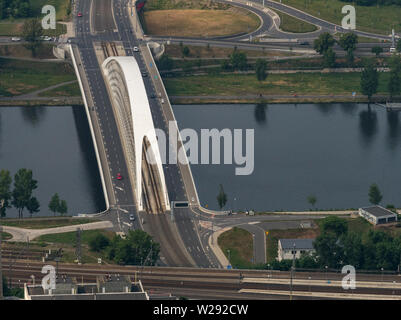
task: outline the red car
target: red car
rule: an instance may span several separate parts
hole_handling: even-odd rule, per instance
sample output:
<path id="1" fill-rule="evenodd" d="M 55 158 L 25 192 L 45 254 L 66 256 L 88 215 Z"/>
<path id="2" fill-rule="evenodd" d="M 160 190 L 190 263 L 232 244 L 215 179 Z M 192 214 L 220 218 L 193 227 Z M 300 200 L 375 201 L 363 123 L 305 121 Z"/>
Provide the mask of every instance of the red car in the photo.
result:
<path id="1" fill-rule="evenodd" d="M 78 17 L 82 17 L 82 13 L 80 11 L 78 14 Z"/>
<path id="2" fill-rule="evenodd" d="M 122 180 L 123 178 L 120 173 L 118 173 L 116 178 L 118 179 L 116 180 Z"/>

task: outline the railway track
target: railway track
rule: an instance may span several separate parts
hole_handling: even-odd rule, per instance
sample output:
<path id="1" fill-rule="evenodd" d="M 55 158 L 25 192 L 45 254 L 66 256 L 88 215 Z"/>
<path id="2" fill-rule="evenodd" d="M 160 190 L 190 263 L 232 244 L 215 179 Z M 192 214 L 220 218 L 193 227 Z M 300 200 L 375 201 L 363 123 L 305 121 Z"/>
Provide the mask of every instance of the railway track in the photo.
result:
<path id="1" fill-rule="evenodd" d="M 213 297 L 213 292 L 225 292 L 231 295 L 238 295 L 238 299 L 247 295 L 238 292 L 242 290 L 255 291 L 272 291 L 289 292 L 289 285 L 278 280 L 288 279 L 288 272 L 269 272 L 253 270 L 229 270 L 209 269 L 177 268 L 121 266 L 109 266 L 60 264 L 58 269 L 60 274 L 76 278 L 78 282 L 95 282 L 97 276 L 112 274 L 128 275 L 132 277 L 138 277 L 142 282 L 145 288 L 151 288 L 155 290 L 168 291 L 172 293 L 191 290 L 195 293 L 199 290 L 208 291 Z M 354 290 L 350 291 L 337 286 L 327 284 L 312 285 L 298 284 L 294 283 L 293 292 L 304 292 L 318 294 L 330 293 L 341 294 L 365 295 L 374 295 L 387 296 L 391 298 L 401 298 L 401 287 L 392 288 L 368 287 L 358 287 Z M 25 283 L 32 283 L 32 274 L 38 282 L 43 276 L 41 270 L 44 264 L 37 261 L 17 261 L 10 271 L 9 266 L 10 260 L 4 258 L 3 265 L 3 272 L 6 277 L 11 279 L 11 284 L 15 286 L 21 286 Z M 328 277 L 332 281 L 337 281 L 340 275 L 334 274 L 319 274 L 315 276 Z M 244 282 L 239 275 L 260 279 L 260 281 L 250 282 Z M 399 276 L 387 276 L 383 280 L 387 284 L 392 283 L 394 277 L 399 281 Z M 366 275 L 375 286 L 381 283 L 379 279 L 374 278 L 370 275 Z M 301 273 L 296 273 L 296 279 L 308 279 L 309 276 Z M 264 283 L 265 278 L 277 279 L 278 283 Z M 45 264 L 55 264 L 50 261 Z M 256 294 L 246 293 L 252 296 Z M 258 294 L 262 297 L 267 295 Z"/>
<path id="2" fill-rule="evenodd" d="M 101 47 L 106 60 L 108 57 L 115 56 L 119 56 L 119 54 L 115 43 L 113 42 L 101 42 Z"/>

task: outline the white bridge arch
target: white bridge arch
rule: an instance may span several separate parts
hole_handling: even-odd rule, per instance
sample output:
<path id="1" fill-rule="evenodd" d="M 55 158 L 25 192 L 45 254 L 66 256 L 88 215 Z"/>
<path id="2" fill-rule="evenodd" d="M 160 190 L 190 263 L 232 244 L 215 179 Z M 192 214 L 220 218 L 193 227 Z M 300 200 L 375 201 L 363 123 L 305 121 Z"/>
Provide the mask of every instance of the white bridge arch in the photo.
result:
<path id="1" fill-rule="evenodd" d="M 134 182 L 136 202 L 139 210 L 145 210 L 146 205 L 143 200 L 143 187 L 148 178 L 154 182 L 151 188 L 158 203 L 157 207 L 161 208 L 162 211 L 169 210 L 170 206 L 168 196 L 158 143 L 147 94 L 140 69 L 134 57 L 128 57 L 109 57 L 102 63 L 102 68 L 107 84 L 122 141 L 123 148 L 126 155 L 128 168 L 131 178 Z M 143 178 L 143 166 L 149 162 L 153 164 L 148 166 L 149 172 L 145 173 L 145 178 Z M 144 152 L 147 156 L 147 162 L 144 164 Z"/>

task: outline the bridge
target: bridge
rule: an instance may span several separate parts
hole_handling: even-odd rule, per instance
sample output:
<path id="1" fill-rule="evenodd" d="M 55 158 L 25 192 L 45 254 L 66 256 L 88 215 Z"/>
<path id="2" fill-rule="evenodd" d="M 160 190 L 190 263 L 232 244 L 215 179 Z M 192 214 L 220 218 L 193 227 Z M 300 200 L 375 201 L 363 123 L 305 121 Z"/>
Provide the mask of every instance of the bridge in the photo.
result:
<path id="1" fill-rule="evenodd" d="M 98 0 L 77 0 L 73 9 L 75 32 L 75 37 L 70 39 L 70 55 L 77 75 L 83 98 L 93 141 L 105 197 L 106 210 L 98 216 L 102 219 L 112 221 L 116 232 L 125 233 L 133 229 L 141 229 L 152 235 L 155 240 L 161 244 L 161 261 L 163 265 L 187 267 L 222 267 L 221 263 L 209 248 L 205 248 L 200 238 L 196 218 L 199 214 L 199 201 L 189 164 L 162 164 L 155 128 L 160 129 L 180 148 L 182 144 L 175 118 L 165 89 L 148 44 L 143 39 L 143 33 L 132 3 L 128 1 Z M 170 212 L 172 201 L 188 202 L 188 206 L 174 209 L 174 218 Z M 168 135 L 172 125 L 176 141 Z M 132 224 L 129 218 L 133 214 L 136 218 Z M 83 17 L 77 17 L 78 12 L 82 13 Z M 119 173 L 124 179 L 117 179 Z M 143 77 L 145 71 L 149 76 Z"/>

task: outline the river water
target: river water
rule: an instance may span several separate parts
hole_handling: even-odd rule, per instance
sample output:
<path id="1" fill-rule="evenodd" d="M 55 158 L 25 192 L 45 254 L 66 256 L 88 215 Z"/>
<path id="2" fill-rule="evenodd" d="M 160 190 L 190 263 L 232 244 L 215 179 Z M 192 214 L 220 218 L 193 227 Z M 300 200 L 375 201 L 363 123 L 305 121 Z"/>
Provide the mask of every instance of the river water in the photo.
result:
<path id="1" fill-rule="evenodd" d="M 0 107 L 0 169 L 7 169 L 14 175 L 18 169 L 23 168 L 32 169 L 34 178 L 38 181 L 38 187 L 34 192 L 41 205 L 40 216 L 53 215 L 47 207 L 51 197 L 55 192 L 59 193 L 61 199 L 66 199 L 68 207 L 68 214 L 73 215 L 80 213 L 92 213 L 102 211 L 105 207 L 104 200 L 99 173 L 86 115 L 83 107 Z M 15 217 L 17 213 L 15 209 L 8 209 L 7 217 Z M 30 216 L 26 211 L 24 216 Z"/>
<path id="2" fill-rule="evenodd" d="M 280 105 L 185 105 L 173 106 L 180 128 L 205 129 L 254 129 L 255 144 L 254 153 L 254 170 L 252 174 L 243 176 L 235 175 L 235 165 L 191 165 L 202 205 L 215 209 L 219 208 L 216 199 L 221 183 L 228 198 L 226 209 L 284 210 L 309 210 L 311 206 L 306 199 L 311 194 L 317 198 L 316 209 L 338 209 L 355 208 L 368 205 L 368 188 L 373 183 L 377 183 L 383 194 L 383 205 L 391 204 L 401 207 L 401 116 L 379 107 L 362 104 L 342 104 L 302 105 L 284 104 Z M 41 203 L 41 216 L 52 215 L 48 209 L 48 203 L 53 193 L 58 192 L 61 198 L 67 200 L 70 214 L 100 212 L 105 206 L 98 169 L 86 116 L 83 107 L 0 107 L 0 169 L 8 169 L 14 174 L 20 168 L 31 168 L 39 187 L 34 193 Z M 16 210 L 9 209 L 7 216 L 16 216 Z"/>
<path id="3" fill-rule="evenodd" d="M 325 209 L 346 209 L 369 205 L 368 190 L 371 183 L 377 183 L 383 195 L 383 205 L 391 204 L 401 206 L 401 126 L 399 113 L 387 112 L 383 107 L 373 106 L 369 107 L 365 104 L 308 104 L 304 105 L 284 104 L 280 105 L 182 105 L 173 107 L 180 129 L 193 127 L 198 133 L 202 129 L 254 129 L 255 142 L 254 169 L 252 175 L 242 176 L 235 175 L 234 165 L 191 165 L 192 170 L 202 204 L 214 209 L 218 208 L 216 197 L 219 192 L 219 184 L 222 184 L 228 199 L 225 209 L 286 210 L 308 210 L 313 207 L 307 201 L 308 195 L 313 195 L 317 198 L 316 208 Z"/>

